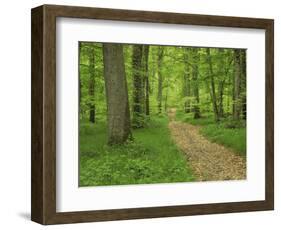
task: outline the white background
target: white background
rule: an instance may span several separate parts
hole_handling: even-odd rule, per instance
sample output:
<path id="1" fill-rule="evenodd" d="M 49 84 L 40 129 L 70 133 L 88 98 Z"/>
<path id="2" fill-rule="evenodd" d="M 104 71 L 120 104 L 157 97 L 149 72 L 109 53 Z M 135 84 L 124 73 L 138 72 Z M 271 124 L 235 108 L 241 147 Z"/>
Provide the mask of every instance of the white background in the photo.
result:
<path id="1" fill-rule="evenodd" d="M 254 1 L 236 0 L 208 0 L 184 0 L 145 0 L 139 1 L 105 0 L 64 1 L 60 0 L 52 1 L 19 1 L 11 0 L 2 2 L 0 10 L 0 26 L 1 30 L 0 55 L 0 100 L 1 104 L 0 127 L 1 140 L 0 145 L 0 175 L 1 179 L 0 202 L 0 214 L 1 218 L 0 229 L 43 229 L 44 227 L 29 221 L 30 211 L 30 8 L 45 3 L 66 4 L 92 6 L 134 9 L 182 12 L 192 13 L 275 18 L 275 77 L 275 101 L 275 118 L 281 117 L 281 107 L 280 103 L 281 93 L 280 87 L 281 83 L 280 79 L 281 71 L 280 66 L 276 65 L 280 62 L 281 47 L 278 43 L 281 39 L 281 19 L 279 1 L 275 0 Z M 281 214 L 281 202 L 280 197 L 281 187 L 280 176 L 281 172 L 280 141 L 280 134 L 281 128 L 280 119 L 275 119 L 275 173 L 276 193 L 275 211 L 199 216 L 166 218 L 162 219 L 119 221 L 103 223 L 94 223 L 53 226 L 47 228 L 52 229 L 119 229 L 143 229 L 150 228 L 169 229 L 173 228 L 206 229 L 279 229 Z"/>

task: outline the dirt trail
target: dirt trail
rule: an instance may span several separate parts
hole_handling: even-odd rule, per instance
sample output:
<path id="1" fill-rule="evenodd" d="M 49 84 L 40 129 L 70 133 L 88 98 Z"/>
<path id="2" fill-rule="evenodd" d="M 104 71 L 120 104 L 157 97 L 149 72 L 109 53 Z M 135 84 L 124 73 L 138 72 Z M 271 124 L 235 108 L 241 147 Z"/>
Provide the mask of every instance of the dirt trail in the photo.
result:
<path id="1" fill-rule="evenodd" d="M 168 114 L 170 122 L 169 123 L 169 128 L 171 132 L 172 137 L 181 150 L 185 153 L 197 180 L 200 181 L 231 180 L 246 179 L 246 163 L 245 159 L 239 156 L 229 149 L 221 145 L 211 142 L 201 135 L 199 133 L 199 127 L 189 124 L 181 122 L 175 121 L 175 117 L 176 109 L 173 108 L 169 110 Z"/>

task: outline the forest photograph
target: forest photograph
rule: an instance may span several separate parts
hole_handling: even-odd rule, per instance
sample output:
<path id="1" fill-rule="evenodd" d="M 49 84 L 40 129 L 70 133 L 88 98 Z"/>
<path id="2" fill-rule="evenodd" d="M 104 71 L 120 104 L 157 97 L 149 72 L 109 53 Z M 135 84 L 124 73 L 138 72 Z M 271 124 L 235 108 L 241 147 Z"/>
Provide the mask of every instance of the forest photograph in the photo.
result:
<path id="1" fill-rule="evenodd" d="M 247 113 L 246 76 L 246 49 L 175 46 L 89 42 L 80 41 L 78 45 L 79 59 L 79 186 L 97 186 L 165 183 L 240 180 L 246 180 L 246 135 Z"/>

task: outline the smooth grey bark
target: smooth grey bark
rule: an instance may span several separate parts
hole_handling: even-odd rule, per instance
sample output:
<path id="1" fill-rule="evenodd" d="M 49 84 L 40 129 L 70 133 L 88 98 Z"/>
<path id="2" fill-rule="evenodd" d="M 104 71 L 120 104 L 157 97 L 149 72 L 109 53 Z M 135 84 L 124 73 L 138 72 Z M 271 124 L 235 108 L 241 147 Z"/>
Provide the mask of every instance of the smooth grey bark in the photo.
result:
<path id="1" fill-rule="evenodd" d="M 123 51 L 123 46 L 120 44 L 103 43 L 103 50 L 104 72 L 107 106 L 107 115 L 108 137 L 108 144 L 112 145 L 115 144 L 121 144 L 127 141 L 131 136 L 130 115 L 129 106 L 127 85 L 125 71 Z"/>

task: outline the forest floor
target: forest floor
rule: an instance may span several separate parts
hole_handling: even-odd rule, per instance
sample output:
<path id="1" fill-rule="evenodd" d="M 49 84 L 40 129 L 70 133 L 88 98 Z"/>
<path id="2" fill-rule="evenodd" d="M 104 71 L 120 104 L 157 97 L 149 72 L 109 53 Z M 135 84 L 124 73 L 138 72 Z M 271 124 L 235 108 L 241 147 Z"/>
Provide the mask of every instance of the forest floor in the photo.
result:
<path id="1" fill-rule="evenodd" d="M 183 152 L 179 149 L 171 138 L 168 126 L 169 121 L 167 116 L 152 116 L 145 128 L 135 129 L 132 130 L 134 139 L 133 141 L 129 141 L 123 145 L 117 146 L 107 146 L 106 121 L 98 120 L 95 124 L 85 121 L 80 121 L 80 150 L 79 185 L 83 186 L 141 184 L 181 182 L 188 182 L 196 180 Z"/>
<path id="2" fill-rule="evenodd" d="M 179 121 L 176 121 L 176 108 L 172 108 L 168 111 L 169 123 L 169 128 L 171 132 L 172 138 L 178 146 L 186 155 L 189 164 L 197 181 L 206 181 L 229 180 L 233 180 L 246 179 L 246 159 L 236 153 L 230 149 L 223 146 L 219 144 L 211 142 L 199 133 L 200 127 Z"/>

